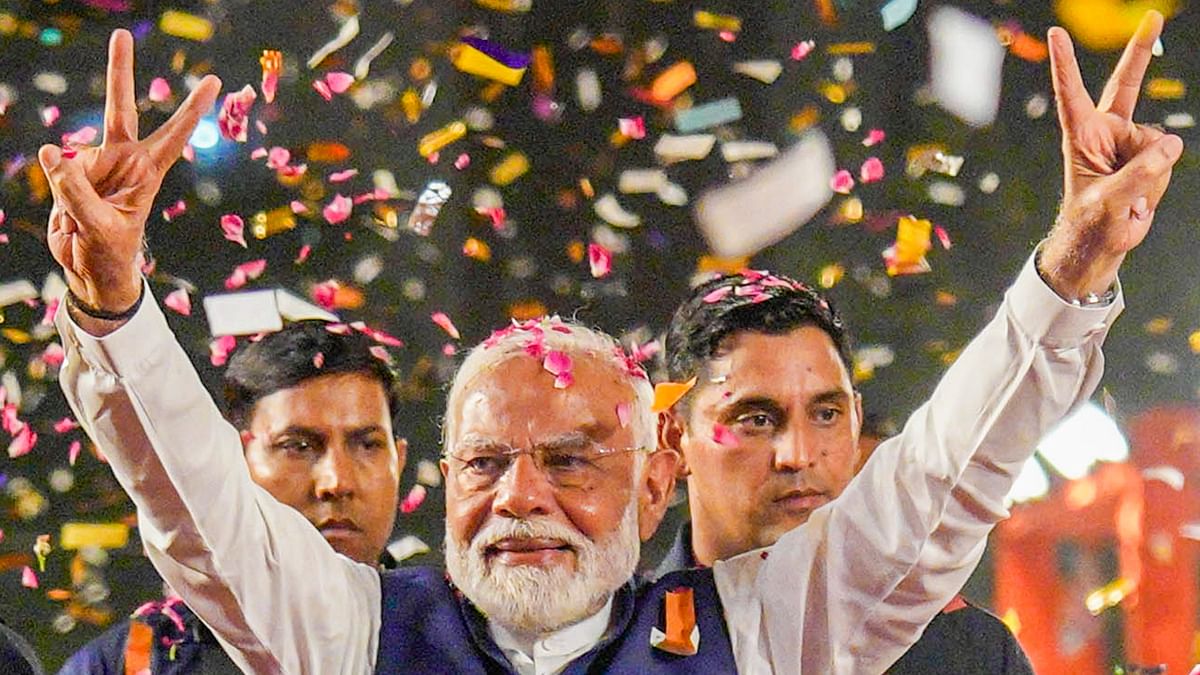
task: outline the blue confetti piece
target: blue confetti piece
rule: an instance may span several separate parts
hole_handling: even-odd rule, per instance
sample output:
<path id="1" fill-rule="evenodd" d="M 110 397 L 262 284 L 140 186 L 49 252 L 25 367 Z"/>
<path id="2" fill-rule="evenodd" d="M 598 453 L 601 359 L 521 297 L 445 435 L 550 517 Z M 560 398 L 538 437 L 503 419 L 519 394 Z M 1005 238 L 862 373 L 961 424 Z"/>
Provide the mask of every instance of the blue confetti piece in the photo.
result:
<path id="1" fill-rule="evenodd" d="M 733 97 L 728 97 L 690 108 L 678 111 L 675 116 L 675 125 L 678 132 L 682 134 L 692 133 L 738 120 L 743 116 L 739 101 Z"/>
<path id="2" fill-rule="evenodd" d="M 918 0 L 890 0 L 880 9 L 880 13 L 885 31 L 891 31 L 903 25 L 909 21 L 916 11 L 918 4 Z"/>

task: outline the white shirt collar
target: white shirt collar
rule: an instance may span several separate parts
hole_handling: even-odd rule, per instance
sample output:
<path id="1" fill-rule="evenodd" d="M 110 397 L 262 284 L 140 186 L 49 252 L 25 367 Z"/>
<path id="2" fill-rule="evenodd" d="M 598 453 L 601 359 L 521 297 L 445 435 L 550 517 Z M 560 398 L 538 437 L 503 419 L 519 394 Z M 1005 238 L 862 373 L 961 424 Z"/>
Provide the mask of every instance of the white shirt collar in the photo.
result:
<path id="1" fill-rule="evenodd" d="M 589 651 L 599 643 L 609 625 L 613 603 L 611 596 L 603 608 L 592 616 L 554 632 L 540 636 L 512 630 L 492 621 L 488 621 L 489 634 L 517 672 L 521 675 L 553 675 L 560 672 L 575 659 Z"/>

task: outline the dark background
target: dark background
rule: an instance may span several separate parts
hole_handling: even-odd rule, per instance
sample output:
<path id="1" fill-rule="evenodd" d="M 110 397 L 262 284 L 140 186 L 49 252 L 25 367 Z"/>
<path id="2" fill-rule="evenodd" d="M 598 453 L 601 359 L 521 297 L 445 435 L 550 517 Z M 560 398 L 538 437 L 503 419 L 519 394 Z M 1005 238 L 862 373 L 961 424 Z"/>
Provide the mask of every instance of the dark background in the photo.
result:
<path id="1" fill-rule="evenodd" d="M 677 59 L 691 60 L 700 75 L 689 96 L 697 103 L 736 95 L 746 116 L 718 132 L 726 137 L 794 143 L 787 121 L 806 106 L 815 106 L 841 166 L 855 172 L 865 158 L 879 155 L 888 170 L 886 180 L 854 189 L 867 211 L 862 223 L 836 223 L 841 196 L 785 240 L 755 256 L 751 263 L 813 282 L 828 264 L 841 264 L 847 274 L 830 292 L 861 345 L 886 345 L 896 361 L 861 383 L 867 409 L 894 427 L 926 397 L 946 363 L 986 321 L 1010 279 L 1052 223 L 1061 189 L 1061 159 L 1047 64 L 1006 56 L 1000 114 L 992 126 L 975 130 L 915 96 L 929 73 L 924 17 L 941 3 L 924 2 L 908 24 L 885 34 L 876 3 L 837 2 L 838 24 L 823 25 L 812 2 L 537 1 L 529 14 L 501 14 L 465 0 L 262 2 L 130 2 L 120 12 L 97 9 L 100 2 L 0 2 L 0 81 L 18 95 L 0 120 L 0 205 L 8 219 L 0 228 L 0 283 L 25 278 L 39 285 L 55 266 L 43 243 L 49 204 L 26 168 L 39 146 L 83 125 L 101 123 L 106 37 L 116 26 L 135 29 L 139 98 L 155 76 L 167 77 L 178 100 L 187 87 L 170 62 L 181 52 L 184 73 L 216 72 L 230 91 L 259 82 L 262 49 L 282 49 L 288 69 L 274 105 L 256 103 L 253 116 L 270 128 L 241 146 L 227 141 L 172 170 L 161 191 L 159 208 L 184 198 L 189 212 L 168 224 L 155 210 L 148 229 L 159 298 L 172 290 L 168 274 L 195 284 L 192 317 L 168 315 L 205 379 L 216 387 L 221 372 L 208 363 L 208 333 L 201 303 L 240 262 L 266 257 L 267 272 L 249 288 L 285 287 L 305 296 L 313 284 L 333 277 L 363 290 L 365 305 L 341 313 L 400 336 L 408 344 L 394 353 L 406 379 L 406 411 L 398 429 L 411 440 L 404 490 L 413 485 L 418 459 L 437 459 L 443 387 L 456 362 L 441 352 L 448 337 L 428 319 L 437 310 L 451 315 L 469 346 L 506 321 L 514 304 L 530 301 L 642 342 L 660 333 L 706 250 L 687 208 L 664 206 L 652 195 L 619 195 L 620 202 L 643 217 L 641 228 L 618 233 L 629 242 L 608 279 L 596 280 L 566 253 L 571 242 L 587 243 L 600 223 L 579 181 L 587 177 L 597 194 L 614 191 L 620 169 L 655 166 L 653 142 L 670 127 L 670 117 L 630 93 Z M 42 436 L 31 455 L 0 459 L 0 616 L 32 639 L 51 668 L 99 631 L 105 611 L 119 618 L 159 592 L 137 541 L 89 561 L 55 547 L 36 591 L 19 584 L 36 535 L 50 533 L 55 544 L 62 522 L 128 522 L 133 509 L 101 461 L 88 452 L 70 469 L 66 449 L 81 433 L 54 434 L 52 424 L 69 413 L 50 369 L 40 368 L 38 356 L 55 337 L 36 327 L 45 309 L 40 304 L 2 308 L 0 372 L 15 375 L 24 390 L 21 414 Z M 1105 387 L 1119 417 L 1200 394 L 1200 362 L 1187 343 L 1200 324 L 1194 196 L 1198 188 L 1197 154 L 1186 152 L 1148 240 L 1122 270 L 1129 309 L 1109 341 Z M 561 119 L 551 124 L 532 114 L 531 75 L 490 103 L 479 99 L 486 82 L 453 69 L 445 46 L 472 27 L 516 52 L 544 43 L 554 55 Z M 358 205 L 351 220 L 332 227 L 318 213 L 334 194 L 369 191 L 374 169 L 389 169 L 408 197 L 385 202 L 404 221 L 414 198 L 431 179 L 447 180 L 454 192 L 427 239 L 401 230 L 392 242 L 370 227 L 372 204 Z M 880 252 L 894 241 L 896 217 L 908 212 L 945 226 L 955 246 L 930 252 L 931 273 L 886 279 Z M 328 70 L 352 70 L 354 60 L 389 29 L 397 39 L 373 64 L 369 80 L 391 82 L 396 95 L 366 111 L 344 94 L 327 103 L 312 90 L 311 81 Z M 257 241 L 244 250 L 220 237 L 219 216 L 285 206 L 301 194 L 319 207 L 292 231 Z M 283 186 L 249 152 L 256 147 L 287 146 L 299 162 L 315 140 L 337 140 L 352 150 L 349 160 L 331 165 L 310 162 L 304 189 Z M 1194 83 L 1200 70 L 1196 13 L 1180 5 L 1164 36 L 1166 52 L 1152 63 L 1150 74 Z M 531 158 L 532 171 L 501 191 L 509 221 L 501 233 L 471 209 L 471 192 L 488 183 L 487 170 L 514 148 Z M 416 153 L 417 139 L 479 105 L 496 117 L 493 130 L 470 133 L 430 165 Z M 1039 39 L 1056 20 L 1051 3 L 967 2 L 955 5 L 999 24 L 1014 21 Z M 829 102 L 818 89 L 832 78 L 827 44 L 850 41 L 875 42 L 874 54 L 853 57 L 855 90 L 842 106 Z M 931 141 L 966 159 L 959 177 L 905 177 L 905 153 L 912 145 Z M 415 125 L 404 120 L 397 94 L 413 82 L 409 67 L 419 56 L 431 63 L 438 96 Z M 741 175 L 714 151 L 706 160 L 667 167 L 694 200 L 706 189 Z M 213 40 L 200 44 L 162 34 L 157 18 L 170 7 L 210 17 L 217 27 Z M 412 532 L 436 548 L 441 539 L 442 495 L 436 487 L 420 510 L 399 518 L 397 536 Z M 310 72 L 303 61 L 337 31 L 334 13 L 360 11 L 360 36 Z M 605 97 L 599 110 L 584 114 L 574 100 L 574 73 L 585 65 L 598 71 Z M 692 25 L 695 8 L 738 15 L 743 27 L 733 43 Z M 771 86 L 730 72 L 731 63 L 752 58 L 780 59 L 785 73 Z M 579 30 L 619 37 L 625 48 L 615 57 L 569 46 L 570 36 Z M 1080 51 L 1084 79 L 1096 95 L 1118 54 Z M 1142 100 L 1138 119 L 1160 123 L 1169 113 L 1193 111 L 1191 90 L 1180 100 Z M 645 116 L 648 137 L 615 148 L 609 140 L 619 117 Z M 968 195 L 963 207 L 940 206 L 926 197 L 931 180 L 955 181 Z M 633 55 L 650 38 L 665 39 L 666 54 L 626 80 Z M 682 515 L 676 508 L 646 552 L 648 560 L 661 555 Z M 64 75 L 69 88 L 59 96 L 36 90 L 33 77 L 47 71 Z M 384 271 L 368 284 L 354 284 L 354 266 L 377 255 Z M 493 256 L 487 263 L 460 254 L 467 236 L 488 242 Z M 986 605 L 991 593 L 986 561 L 967 593 Z M 843 108 L 853 105 L 862 110 L 863 128 L 848 133 L 838 121 Z M 794 43 L 813 38 L 818 48 L 802 62 L 788 59 Z M 47 130 L 37 116 L 45 105 L 59 105 L 63 119 Z M 361 175 L 340 186 L 323 181 L 330 172 L 354 167 Z M 150 130 L 167 116 L 147 101 L 141 129 Z M 1034 94 L 1046 97 L 1048 113 L 1031 119 L 1025 105 Z M 859 141 L 876 126 L 889 135 L 881 147 L 864 148 Z M 989 171 L 1000 175 L 999 189 L 986 195 L 976 185 Z M 39 40 L 46 28 L 60 29 L 63 44 L 50 47 Z M 220 188 L 212 205 L 198 199 L 204 184 Z M 73 479 L 65 492 L 51 486 L 54 472 Z M 308 263 L 292 264 L 304 243 L 314 247 Z M 472 156 L 466 171 L 451 166 L 462 151 Z M 938 292 L 954 295 L 954 304 L 937 304 Z M 1195 145 L 1195 130 L 1181 129 L 1185 142 Z M 422 284 L 423 298 L 404 292 Z"/>

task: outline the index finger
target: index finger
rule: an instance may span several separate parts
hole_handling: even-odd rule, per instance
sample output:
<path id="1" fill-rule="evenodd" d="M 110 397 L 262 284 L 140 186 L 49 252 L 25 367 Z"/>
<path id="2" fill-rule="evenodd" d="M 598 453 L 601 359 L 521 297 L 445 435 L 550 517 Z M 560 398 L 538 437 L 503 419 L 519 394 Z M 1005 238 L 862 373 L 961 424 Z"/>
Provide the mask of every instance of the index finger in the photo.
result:
<path id="1" fill-rule="evenodd" d="M 1072 43 L 1066 31 L 1059 27 L 1052 27 L 1048 34 L 1052 81 L 1060 124 L 1065 136 L 1069 137 L 1085 118 L 1095 112 L 1095 107 L 1084 85 L 1074 53 Z"/>
<path id="2" fill-rule="evenodd" d="M 114 30 L 110 39 L 106 81 L 106 92 L 103 143 L 136 140 L 138 131 L 138 116 L 135 100 L 135 88 L 133 70 L 133 38 L 129 31 L 122 29 Z"/>
<path id="3" fill-rule="evenodd" d="M 1153 45 L 1161 33 L 1163 25 L 1163 15 L 1156 11 L 1149 11 L 1143 17 L 1137 29 L 1127 45 L 1103 92 L 1098 107 L 1101 112 L 1111 112 L 1130 121 L 1136 105 L 1142 82 L 1152 55 Z"/>
<path id="4" fill-rule="evenodd" d="M 143 142 L 152 160 L 159 170 L 165 172 L 179 157 L 191 134 L 204 114 L 213 106 L 221 87 L 221 80 L 212 74 L 205 77 L 170 118 Z"/>

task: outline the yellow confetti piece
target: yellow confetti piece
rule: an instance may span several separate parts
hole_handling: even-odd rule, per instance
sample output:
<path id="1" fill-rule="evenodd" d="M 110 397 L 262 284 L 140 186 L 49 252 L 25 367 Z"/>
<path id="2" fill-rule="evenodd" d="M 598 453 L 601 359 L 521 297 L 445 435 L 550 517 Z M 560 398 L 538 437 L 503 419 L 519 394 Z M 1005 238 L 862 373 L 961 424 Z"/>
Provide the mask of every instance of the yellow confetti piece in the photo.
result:
<path id="1" fill-rule="evenodd" d="M 815 105 L 808 105 L 791 117 L 789 121 L 789 130 L 795 134 L 799 134 L 807 130 L 817 124 L 820 119 L 820 111 Z"/>
<path id="2" fill-rule="evenodd" d="M 487 9 L 509 13 L 522 13 L 529 12 L 532 7 L 532 0 L 475 0 L 476 4 Z"/>
<path id="3" fill-rule="evenodd" d="M 1153 78 L 1145 84 L 1145 93 L 1149 98 L 1159 100 L 1173 100 L 1183 98 L 1186 94 L 1186 86 L 1184 82 L 1180 80 L 1165 78 Z"/>
<path id="4" fill-rule="evenodd" d="M 489 262 L 491 259 L 491 250 L 487 243 L 473 237 L 467 239 L 462 250 L 464 255 L 481 262 Z"/>
<path id="5" fill-rule="evenodd" d="M 1144 326 L 1145 332 L 1152 335 L 1162 335 L 1170 331 L 1174 321 L 1169 317 L 1156 317 L 1146 322 Z"/>
<path id="6" fill-rule="evenodd" d="M 1119 578 L 1089 594 L 1085 600 L 1085 606 L 1093 616 L 1099 615 L 1105 610 L 1120 604 L 1128 594 L 1136 588 L 1136 584 L 1125 578 Z"/>
<path id="7" fill-rule="evenodd" d="M 696 10 L 693 15 L 693 21 L 695 26 L 702 29 L 711 30 L 735 32 L 740 32 L 742 25 L 741 19 L 733 15 L 721 14 L 703 10 Z"/>
<path id="8" fill-rule="evenodd" d="M 449 56 L 452 64 L 459 70 L 466 73 L 490 79 L 508 86 L 515 86 L 520 83 L 526 71 L 525 67 L 516 68 L 508 66 L 469 44 L 459 43 L 450 49 Z"/>
<path id="9" fill-rule="evenodd" d="M 1157 9 L 1169 20 L 1175 13 L 1180 3 L 1175 0 L 1143 0 L 1136 2 L 1128 2 L 1124 0 L 1055 0 L 1054 8 L 1061 22 L 1077 43 L 1092 51 L 1109 51 L 1121 49 L 1142 23 L 1145 13 L 1151 9 Z"/>
<path id="10" fill-rule="evenodd" d="M 845 42 L 843 43 L 834 43 L 827 46 L 825 50 L 827 54 L 832 56 L 873 54 L 877 48 L 874 42 Z"/>
<path id="11" fill-rule="evenodd" d="M 159 28 L 164 34 L 200 42 L 207 42 L 213 35 L 214 30 L 212 22 L 203 17 L 176 10 L 167 10 L 160 16 Z"/>
<path id="12" fill-rule="evenodd" d="M 518 321 L 524 321 L 539 318 L 545 316 L 547 312 L 546 306 L 538 300 L 527 300 L 511 304 L 508 309 L 508 314 L 510 318 Z"/>
<path id="13" fill-rule="evenodd" d="M 1015 608 L 1010 608 L 1002 615 L 1001 620 L 1013 635 L 1014 637 L 1019 636 L 1021 629 L 1021 622 L 1018 613 Z"/>
<path id="14" fill-rule="evenodd" d="M 841 264 L 834 263 L 825 266 L 820 270 L 819 277 L 819 283 L 822 288 L 828 289 L 833 287 L 839 283 L 845 274 L 845 269 Z"/>
<path id="15" fill-rule="evenodd" d="M 530 163 L 527 156 L 519 151 L 514 151 L 505 157 L 501 162 L 491 169 L 489 176 L 490 181 L 494 184 L 501 187 L 507 186 L 528 172 L 530 168 Z"/>
<path id="16" fill-rule="evenodd" d="M 656 384 L 654 390 L 654 400 L 651 412 L 658 413 L 667 411 L 686 395 L 696 384 L 698 378 L 694 377 L 684 383 L 664 382 Z"/>
<path id="17" fill-rule="evenodd" d="M 260 240 L 264 239 L 279 233 L 289 231 L 295 228 L 296 224 L 295 216 L 290 207 L 285 205 L 268 211 L 261 211 L 251 216 L 251 231 L 254 238 Z"/>
<path id="18" fill-rule="evenodd" d="M 854 197 L 850 197 L 843 200 L 839 208 L 839 215 L 845 222 L 854 223 L 861 221 L 864 215 L 864 207 L 861 199 Z"/>
<path id="19" fill-rule="evenodd" d="M 582 262 L 586 253 L 586 248 L 583 242 L 575 240 L 570 242 L 567 248 L 567 254 L 572 263 L 577 264 Z"/>
<path id="20" fill-rule="evenodd" d="M 823 96 L 832 103 L 837 104 L 841 104 L 846 101 L 848 93 L 848 87 L 842 84 L 827 82 L 820 84 L 820 90 Z"/>
<path id="21" fill-rule="evenodd" d="M 421 137 L 418 146 L 418 152 L 423 157 L 428 158 L 436 152 L 462 138 L 467 134 L 466 124 L 459 119 Z"/>
<path id="22" fill-rule="evenodd" d="M 406 120 L 412 125 L 419 121 L 422 110 L 422 106 L 419 95 L 414 88 L 410 87 L 405 90 L 401 96 L 401 107 L 405 115 Z"/>
<path id="23" fill-rule="evenodd" d="M 699 274 L 711 273 L 724 274 L 735 274 L 748 267 L 750 258 L 746 257 L 725 258 L 709 255 L 704 255 L 698 260 L 696 271 Z"/>
<path id="24" fill-rule="evenodd" d="M 28 332 L 13 328 L 7 328 L 0 330 L 0 334 L 11 343 L 20 345 L 29 343 L 32 339 L 32 337 Z"/>
<path id="25" fill-rule="evenodd" d="M 106 549 L 120 549 L 127 545 L 129 537 L 129 526 L 123 523 L 93 523 L 67 522 L 62 525 L 60 532 L 60 546 L 65 550 L 78 550 L 82 548 L 91 546 Z"/>

